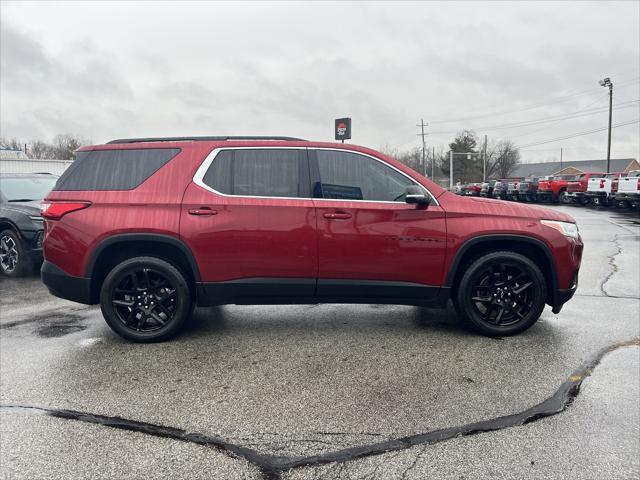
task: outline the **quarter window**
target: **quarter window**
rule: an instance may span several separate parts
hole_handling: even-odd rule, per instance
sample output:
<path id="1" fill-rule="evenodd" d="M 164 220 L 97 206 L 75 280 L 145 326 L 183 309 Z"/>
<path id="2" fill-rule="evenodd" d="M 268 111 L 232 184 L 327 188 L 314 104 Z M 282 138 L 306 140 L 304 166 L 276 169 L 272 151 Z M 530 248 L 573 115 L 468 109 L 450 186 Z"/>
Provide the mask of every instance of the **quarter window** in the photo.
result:
<path id="1" fill-rule="evenodd" d="M 53 190 L 77 191 L 82 190 L 130 190 L 136 188 L 179 153 L 181 149 L 170 149 L 158 148 L 156 149 L 127 149 L 83 151 L 77 152 L 74 162 L 62 175 L 58 180 Z"/>
<path id="2" fill-rule="evenodd" d="M 203 183 L 223 194 L 245 196 L 285 197 L 297 197 L 304 196 L 303 188 L 300 184 L 300 151 L 292 149 L 240 149 L 236 150 L 225 150 L 218 153 L 203 178 Z"/>
<path id="3" fill-rule="evenodd" d="M 405 192 L 408 185 L 417 186 L 424 191 L 422 187 L 397 171 L 379 161 L 365 156 L 350 152 L 327 150 L 317 150 L 317 159 L 321 182 L 314 185 L 314 196 L 318 198 L 334 199 L 405 202 Z"/>

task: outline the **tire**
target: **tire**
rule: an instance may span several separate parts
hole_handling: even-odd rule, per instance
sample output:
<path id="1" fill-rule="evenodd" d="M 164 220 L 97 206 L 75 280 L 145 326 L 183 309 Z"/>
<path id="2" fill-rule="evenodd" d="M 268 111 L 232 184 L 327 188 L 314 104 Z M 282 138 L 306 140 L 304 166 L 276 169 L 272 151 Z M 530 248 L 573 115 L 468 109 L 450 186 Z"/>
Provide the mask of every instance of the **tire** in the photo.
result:
<path id="1" fill-rule="evenodd" d="M 113 268 L 106 277 L 101 288 L 100 299 L 102 313 L 107 323 L 115 333 L 130 341 L 142 343 L 159 342 L 167 340 L 177 335 L 185 325 L 193 310 L 194 304 L 190 286 L 184 274 L 165 260 L 153 257 L 135 257 L 122 262 Z"/>
<path id="2" fill-rule="evenodd" d="M 455 288 L 454 303 L 460 316 L 476 331 L 486 336 L 510 336 L 524 332 L 538 320 L 545 306 L 547 291 L 546 283 L 542 272 L 532 260 L 518 253 L 507 251 L 497 251 L 483 255 L 472 262 L 465 271 Z M 518 305 L 514 308 L 516 301 Z"/>
<path id="3" fill-rule="evenodd" d="M 32 261 L 26 253 L 22 243 L 17 234 L 12 230 L 5 230 L 0 233 L 0 271 L 5 275 L 11 277 L 20 277 L 25 276 L 32 272 L 34 268 Z"/>
<path id="4" fill-rule="evenodd" d="M 558 201 L 563 204 L 569 204 L 571 201 L 570 197 L 567 196 L 567 192 L 563 190 L 563 191 L 560 192 L 558 197 Z"/>

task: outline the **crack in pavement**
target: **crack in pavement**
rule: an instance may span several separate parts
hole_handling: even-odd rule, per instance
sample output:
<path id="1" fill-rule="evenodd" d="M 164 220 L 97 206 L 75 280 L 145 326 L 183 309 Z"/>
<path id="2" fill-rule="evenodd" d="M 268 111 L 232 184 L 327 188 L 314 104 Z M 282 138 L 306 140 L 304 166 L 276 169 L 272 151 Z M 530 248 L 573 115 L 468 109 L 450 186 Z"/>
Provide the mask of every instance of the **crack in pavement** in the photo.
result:
<path id="1" fill-rule="evenodd" d="M 445 428 L 365 445 L 344 448 L 336 451 L 309 456 L 280 456 L 261 453 L 254 449 L 227 441 L 221 437 L 192 432 L 177 428 L 126 419 L 120 417 L 94 414 L 75 410 L 57 409 L 26 405 L 0 404 L 0 410 L 20 409 L 49 415 L 53 417 L 79 421 L 192 443 L 216 449 L 233 457 L 243 458 L 258 468 L 266 480 L 279 480 L 282 473 L 296 468 L 343 462 L 389 452 L 402 450 L 419 445 L 430 445 L 459 437 L 479 434 L 527 424 L 560 413 L 566 409 L 579 394 L 582 382 L 588 377 L 606 354 L 616 349 L 628 346 L 640 346 L 640 336 L 632 339 L 615 343 L 598 351 L 567 378 L 552 395 L 540 403 L 518 413 L 453 427 Z"/>
<path id="2" fill-rule="evenodd" d="M 615 256 L 622 254 L 622 247 L 619 241 L 619 235 L 615 233 L 613 241 L 616 246 L 617 250 L 614 254 L 607 256 L 608 264 L 611 268 L 610 272 L 604 277 L 599 286 L 601 291 L 604 296 L 609 297 L 609 294 L 606 292 L 605 287 L 606 284 L 613 276 L 618 270 L 618 267 L 615 262 Z"/>

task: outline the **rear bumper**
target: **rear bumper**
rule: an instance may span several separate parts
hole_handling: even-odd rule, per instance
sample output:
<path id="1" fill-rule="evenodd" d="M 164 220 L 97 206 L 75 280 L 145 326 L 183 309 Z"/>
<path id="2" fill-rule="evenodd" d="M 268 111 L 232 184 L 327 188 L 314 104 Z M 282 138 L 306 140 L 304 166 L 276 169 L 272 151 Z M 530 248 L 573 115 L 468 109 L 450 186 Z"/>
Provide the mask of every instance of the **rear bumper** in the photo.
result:
<path id="1" fill-rule="evenodd" d="M 536 192 L 536 196 L 539 198 L 543 198 L 544 199 L 553 197 L 553 195 L 552 191 L 543 190 L 545 191 L 540 191 Z"/>
<path id="2" fill-rule="evenodd" d="M 58 297 L 79 303 L 88 304 L 93 304 L 91 296 L 91 278 L 75 277 L 70 275 L 52 263 L 44 261 L 41 268 L 41 277 L 42 281 L 48 289 L 50 293 Z"/>
<path id="3" fill-rule="evenodd" d="M 636 201 L 640 200 L 640 193 L 618 193 L 615 195 L 615 199 L 618 200 Z"/>

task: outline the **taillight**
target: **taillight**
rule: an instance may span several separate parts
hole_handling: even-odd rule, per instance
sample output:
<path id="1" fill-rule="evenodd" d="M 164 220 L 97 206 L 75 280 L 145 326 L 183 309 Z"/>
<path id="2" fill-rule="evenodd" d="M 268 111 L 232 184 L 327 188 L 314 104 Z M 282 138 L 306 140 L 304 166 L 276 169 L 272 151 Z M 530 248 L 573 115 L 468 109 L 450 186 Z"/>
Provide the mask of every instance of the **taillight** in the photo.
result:
<path id="1" fill-rule="evenodd" d="M 605 181 L 606 180 L 602 179 L 601 178 L 599 188 L 602 188 L 600 189 L 604 188 L 605 182 Z"/>
<path id="2" fill-rule="evenodd" d="M 42 202 L 40 206 L 42 218 L 43 217 L 50 220 L 58 220 L 68 213 L 86 208 L 90 206 L 91 202 Z"/>
<path id="3" fill-rule="evenodd" d="M 637 190 L 640 191 L 640 180 L 638 180 L 637 183 Z"/>

